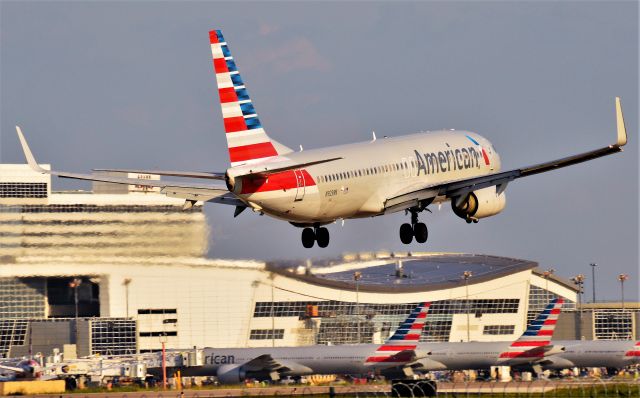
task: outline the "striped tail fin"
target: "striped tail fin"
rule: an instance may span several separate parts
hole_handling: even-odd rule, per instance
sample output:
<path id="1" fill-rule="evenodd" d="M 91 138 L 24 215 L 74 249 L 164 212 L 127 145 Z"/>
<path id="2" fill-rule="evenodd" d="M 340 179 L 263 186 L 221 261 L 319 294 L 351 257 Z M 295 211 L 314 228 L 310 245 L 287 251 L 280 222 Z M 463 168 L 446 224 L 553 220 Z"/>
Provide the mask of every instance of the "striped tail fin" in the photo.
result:
<path id="1" fill-rule="evenodd" d="M 292 150 L 270 139 L 263 128 L 225 40 L 220 30 L 211 30 L 209 34 L 214 67 L 228 147 L 231 167 L 261 160 L 267 158 L 292 152 Z"/>
<path id="2" fill-rule="evenodd" d="M 640 362 L 640 341 L 637 341 L 632 349 L 626 352 L 625 354 L 625 358 L 630 358 L 635 359 Z"/>
<path id="3" fill-rule="evenodd" d="M 551 341 L 564 300 L 561 298 L 555 298 L 549 304 L 530 325 L 520 338 L 511 344 L 509 350 L 500 354 L 500 359 L 523 358 L 543 357 L 545 353 L 545 348 L 550 346 Z"/>
<path id="4" fill-rule="evenodd" d="M 386 367 L 399 366 L 407 363 L 413 360 L 415 355 L 415 351 L 424 327 L 426 318 L 430 304 L 428 301 L 420 304 L 411 312 L 409 316 L 400 326 L 391 337 L 389 337 L 383 345 L 379 346 L 373 355 L 368 357 L 365 362 L 366 365 L 373 365 L 380 364 Z"/>

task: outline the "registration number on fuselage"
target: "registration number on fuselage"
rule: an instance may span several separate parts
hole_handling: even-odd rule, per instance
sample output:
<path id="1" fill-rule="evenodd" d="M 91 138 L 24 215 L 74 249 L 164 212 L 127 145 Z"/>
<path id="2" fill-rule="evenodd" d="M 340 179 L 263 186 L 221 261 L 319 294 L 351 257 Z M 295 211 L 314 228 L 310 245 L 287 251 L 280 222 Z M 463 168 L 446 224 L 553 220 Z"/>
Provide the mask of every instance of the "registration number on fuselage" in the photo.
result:
<path id="1" fill-rule="evenodd" d="M 325 197 L 328 197 L 337 196 L 337 189 L 331 189 L 333 190 L 329 190 L 325 191 Z"/>

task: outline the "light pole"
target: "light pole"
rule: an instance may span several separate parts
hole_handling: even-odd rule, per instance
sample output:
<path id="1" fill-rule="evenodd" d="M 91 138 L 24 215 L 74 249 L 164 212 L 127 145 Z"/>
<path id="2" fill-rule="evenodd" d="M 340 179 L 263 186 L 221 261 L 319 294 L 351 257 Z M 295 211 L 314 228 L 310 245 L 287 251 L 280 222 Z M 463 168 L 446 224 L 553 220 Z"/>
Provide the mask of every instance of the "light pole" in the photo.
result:
<path id="1" fill-rule="evenodd" d="M 78 287 L 81 285 L 82 281 L 80 278 L 73 278 L 69 283 L 69 287 L 73 289 L 74 289 L 75 316 L 74 328 L 75 344 L 77 344 L 78 340 L 78 316 L 79 318 L 78 309 Z M 76 349 L 77 351 L 77 346 Z"/>
<path id="2" fill-rule="evenodd" d="M 359 281 L 362 277 L 362 273 L 358 271 L 355 271 L 353 277 L 355 282 L 356 288 L 356 306 L 357 328 L 357 343 L 360 343 L 361 339 L 360 323 L 359 310 Z"/>
<path id="3" fill-rule="evenodd" d="M 590 263 L 590 264 L 592 271 L 592 302 L 595 303 L 596 301 L 596 290 L 595 271 L 596 266 L 597 268 L 597 263 Z"/>
<path id="4" fill-rule="evenodd" d="M 619 274 L 618 277 L 619 282 L 620 280 L 621 288 L 621 304 L 622 312 L 624 312 L 625 308 L 624 288 L 624 282 L 628 279 L 628 275 L 626 274 Z"/>
<path id="5" fill-rule="evenodd" d="M 462 275 L 463 278 L 465 282 L 466 302 L 466 314 L 467 328 L 466 326 L 467 332 L 467 342 L 471 341 L 470 340 L 470 310 L 469 301 L 468 280 L 471 276 L 472 278 L 472 272 L 470 271 L 464 271 Z"/>
<path id="6" fill-rule="evenodd" d="M 583 286 L 585 278 L 584 274 L 579 274 L 571 279 L 573 283 L 577 285 L 578 289 L 578 301 L 579 315 L 578 336 L 581 340 L 582 332 L 582 300 Z"/>
<path id="7" fill-rule="evenodd" d="M 275 347 L 275 321 L 274 300 L 274 283 L 275 273 L 272 272 L 269 276 L 270 281 L 271 295 L 271 307 L 270 311 L 271 319 L 271 335 L 272 347 Z"/>
<path id="8" fill-rule="evenodd" d="M 126 278 L 123 280 L 123 284 L 125 287 L 125 296 L 126 314 L 126 318 L 129 318 L 129 284 L 131 283 L 132 279 L 130 278 Z"/>
<path id="9" fill-rule="evenodd" d="M 549 298 L 550 294 L 548 287 L 549 278 L 554 274 L 555 270 L 556 269 L 550 268 L 543 272 L 543 276 L 545 279 L 545 297 L 547 302 L 551 301 L 550 300 Z"/>

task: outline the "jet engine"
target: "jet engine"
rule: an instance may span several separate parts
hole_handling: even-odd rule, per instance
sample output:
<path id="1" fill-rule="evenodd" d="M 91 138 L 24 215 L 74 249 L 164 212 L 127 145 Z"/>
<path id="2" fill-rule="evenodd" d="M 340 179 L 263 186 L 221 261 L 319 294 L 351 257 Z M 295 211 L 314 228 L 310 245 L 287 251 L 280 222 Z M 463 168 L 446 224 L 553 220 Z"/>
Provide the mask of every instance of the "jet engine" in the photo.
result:
<path id="1" fill-rule="evenodd" d="M 217 375 L 218 381 L 222 384 L 237 384 L 242 382 L 246 378 L 246 374 L 241 368 L 241 366 L 235 365 L 221 365 L 217 371 Z"/>
<path id="2" fill-rule="evenodd" d="M 230 192 L 234 192 L 234 190 L 236 187 L 236 181 L 235 176 L 231 175 L 228 170 L 227 171 L 225 174 L 225 182 L 227 187 Z"/>
<path id="3" fill-rule="evenodd" d="M 474 221 L 497 214 L 505 208 L 506 204 L 506 197 L 504 191 L 497 195 L 496 187 L 492 186 L 472 192 L 460 203 L 456 205 L 457 200 L 453 199 L 451 201 L 453 212 L 459 217 L 464 219 L 468 222 Z"/>

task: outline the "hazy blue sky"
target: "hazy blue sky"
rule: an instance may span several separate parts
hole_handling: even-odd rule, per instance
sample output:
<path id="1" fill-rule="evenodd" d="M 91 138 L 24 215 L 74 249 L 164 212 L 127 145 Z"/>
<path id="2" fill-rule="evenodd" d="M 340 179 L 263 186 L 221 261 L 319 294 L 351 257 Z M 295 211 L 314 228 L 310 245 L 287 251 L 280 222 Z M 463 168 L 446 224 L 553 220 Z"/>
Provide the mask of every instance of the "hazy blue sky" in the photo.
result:
<path id="1" fill-rule="evenodd" d="M 233 207 L 206 205 L 212 232 L 211 257 L 256 258 L 295 258 L 335 256 L 341 252 L 388 249 L 471 252 L 533 259 L 567 277 L 583 271 L 590 278 L 589 262 L 601 264 L 598 272 L 599 296 L 618 300 L 617 273 L 631 273 L 628 298 L 638 294 L 638 2 L 486 2 L 358 3 L 88 2 L 0 2 L 0 84 L 0 162 L 23 163 L 13 126 L 21 123 L 38 159 L 67 171 L 87 171 L 95 167 L 130 167 L 222 171 L 229 165 L 207 34 L 211 28 L 223 29 L 265 129 L 276 139 L 296 149 L 300 143 L 306 148 L 368 140 L 373 129 L 380 135 L 399 135 L 425 129 L 454 128 L 474 130 L 490 139 L 501 154 L 504 168 L 524 166 L 608 145 L 615 139 L 614 96 L 622 96 L 630 142 L 622 154 L 557 171 L 516 181 L 507 190 L 507 209 L 501 214 L 471 226 L 454 216 L 448 206 L 421 217 L 430 227 L 430 242 L 405 246 L 398 241 L 398 226 L 406 220 L 402 214 L 330 225 L 331 243 L 329 249 L 302 249 L 299 228 L 248 212 L 233 220 Z M 56 180 L 54 188 L 90 187 L 84 183 Z"/>

